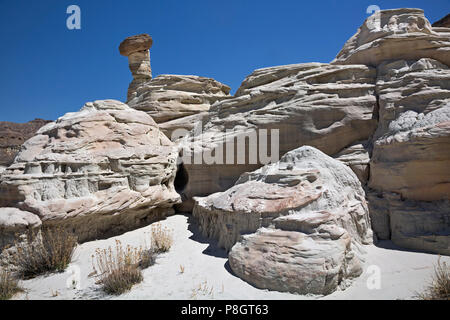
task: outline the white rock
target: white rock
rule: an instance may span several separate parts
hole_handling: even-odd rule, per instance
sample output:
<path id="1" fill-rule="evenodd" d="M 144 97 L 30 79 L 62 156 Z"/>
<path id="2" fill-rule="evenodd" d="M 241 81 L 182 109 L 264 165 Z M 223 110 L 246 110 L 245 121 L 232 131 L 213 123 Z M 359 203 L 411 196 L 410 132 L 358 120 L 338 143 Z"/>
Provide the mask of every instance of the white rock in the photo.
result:
<path id="1" fill-rule="evenodd" d="M 372 237 L 368 209 L 363 190 L 358 179 L 351 169 L 314 148 L 306 146 L 289 152 L 277 163 L 265 166 L 253 172 L 242 175 L 236 184 L 225 192 L 216 193 L 204 198 L 195 198 L 194 216 L 198 219 L 201 230 L 205 236 L 218 240 L 219 245 L 227 249 L 231 249 L 229 256 L 230 266 L 238 276 L 258 287 L 281 291 L 327 294 L 335 290 L 339 284 L 346 279 L 358 276 L 361 272 L 360 262 L 362 245 L 372 243 Z"/>
<path id="2" fill-rule="evenodd" d="M 23 145 L 13 164 L 3 173 L 0 185 L 0 206 L 16 207 L 37 214 L 44 224 L 60 224 L 71 228 L 79 237 L 80 241 L 102 237 L 132 229 L 165 216 L 173 212 L 172 206 L 181 200 L 173 185 L 176 173 L 177 150 L 170 140 L 160 131 L 151 117 L 143 112 L 135 110 L 118 101 L 112 100 L 89 102 L 78 112 L 69 113 L 40 129 L 37 134 Z"/>
<path id="3" fill-rule="evenodd" d="M 382 10 L 376 13 L 367 19 L 354 36 L 348 40 L 333 62 L 333 64 L 364 64 L 374 66 L 374 67 L 387 60 L 417 60 L 423 58 L 431 58 L 450 66 L 450 28 L 433 28 L 425 16 L 423 10 L 419 9 L 403 8 L 404 9 Z"/>

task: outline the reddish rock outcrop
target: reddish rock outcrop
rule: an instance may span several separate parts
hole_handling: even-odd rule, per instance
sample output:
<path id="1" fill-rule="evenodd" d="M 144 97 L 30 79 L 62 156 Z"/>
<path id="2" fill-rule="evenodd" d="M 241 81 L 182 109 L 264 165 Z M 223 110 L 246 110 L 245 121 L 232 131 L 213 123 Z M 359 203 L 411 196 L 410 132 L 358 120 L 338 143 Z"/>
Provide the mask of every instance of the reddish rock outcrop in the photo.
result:
<path id="1" fill-rule="evenodd" d="M 21 146 L 24 142 L 30 138 L 43 126 L 51 121 L 40 119 L 36 119 L 26 123 L 0 122 L 0 167 L 6 167 L 10 165 L 19 151 Z"/>
<path id="2" fill-rule="evenodd" d="M 441 19 L 437 21 L 432 24 L 432 27 L 439 27 L 450 28 L 450 14 L 447 14 L 446 16 Z"/>

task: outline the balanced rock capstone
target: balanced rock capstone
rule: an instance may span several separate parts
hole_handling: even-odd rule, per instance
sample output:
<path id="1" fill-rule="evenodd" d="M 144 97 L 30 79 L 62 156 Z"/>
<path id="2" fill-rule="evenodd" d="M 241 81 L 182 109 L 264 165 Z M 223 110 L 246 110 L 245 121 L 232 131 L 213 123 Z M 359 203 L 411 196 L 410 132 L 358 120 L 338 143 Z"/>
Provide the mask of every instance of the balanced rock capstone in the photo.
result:
<path id="1" fill-rule="evenodd" d="M 119 46 L 119 51 L 121 55 L 128 57 L 129 64 L 129 68 L 132 74 L 133 79 L 129 86 L 127 96 L 127 100 L 130 100 L 136 89 L 140 84 L 151 80 L 152 74 L 150 60 L 150 49 L 153 43 L 152 37 L 147 34 L 141 34 L 126 38 Z"/>

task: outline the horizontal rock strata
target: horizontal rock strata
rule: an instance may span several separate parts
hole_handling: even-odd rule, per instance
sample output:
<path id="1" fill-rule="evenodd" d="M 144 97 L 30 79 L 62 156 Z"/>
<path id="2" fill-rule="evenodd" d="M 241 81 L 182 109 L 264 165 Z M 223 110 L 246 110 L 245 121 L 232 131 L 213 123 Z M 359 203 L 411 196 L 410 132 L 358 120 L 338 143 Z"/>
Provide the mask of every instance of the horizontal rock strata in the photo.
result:
<path id="1" fill-rule="evenodd" d="M 78 235 L 80 241 L 103 237 L 139 227 L 173 212 L 171 207 L 181 199 L 173 187 L 177 168 L 176 162 L 177 150 L 169 139 L 159 131 L 156 123 L 146 113 L 135 110 L 120 102 L 112 100 L 105 100 L 86 104 L 79 112 L 70 113 L 41 128 L 36 135 L 23 145 L 13 164 L 5 170 L 1 177 L 0 190 L 0 206 L 17 208 L 37 215 L 44 225 L 63 225 Z"/>
<path id="2" fill-rule="evenodd" d="M 173 140 L 177 140 L 180 136 L 172 137 L 172 133 L 177 129 L 183 129 L 184 135 L 193 128 L 196 123 L 202 120 L 212 105 L 216 102 L 229 98 L 229 87 L 213 79 L 198 76 L 176 75 L 159 75 L 159 76 L 143 84 L 136 88 L 134 96 L 128 102 L 130 107 L 143 111 L 150 115 L 159 125 L 161 129 L 167 136 Z"/>
<path id="3" fill-rule="evenodd" d="M 330 155 L 335 154 L 356 142 L 368 139 L 375 132 L 377 120 L 374 114 L 377 110 L 375 91 L 376 69 L 361 65 L 340 66 L 318 63 L 303 64 L 274 67 L 257 70 L 245 79 L 234 97 L 214 104 L 209 113 L 209 118 L 202 123 L 203 127 L 181 143 L 186 167 L 189 174 L 189 182 L 184 193 L 187 200 L 196 195 L 204 196 L 212 192 L 223 191 L 232 186 L 243 172 L 252 171 L 271 161 L 277 161 L 281 155 L 302 145 L 310 145 Z M 212 164 L 205 165 L 203 159 L 207 156 L 218 154 L 223 151 L 223 156 L 216 157 Z M 235 143 L 235 151 L 228 151 L 226 146 Z M 265 139 L 267 146 L 266 150 L 260 149 L 263 144 L 261 139 Z M 239 152 L 244 153 L 243 162 L 238 160 Z M 198 164 L 194 158 L 199 154 L 202 161 Z M 259 144 L 259 150 L 251 149 Z M 249 141 L 251 136 L 257 139 Z"/>

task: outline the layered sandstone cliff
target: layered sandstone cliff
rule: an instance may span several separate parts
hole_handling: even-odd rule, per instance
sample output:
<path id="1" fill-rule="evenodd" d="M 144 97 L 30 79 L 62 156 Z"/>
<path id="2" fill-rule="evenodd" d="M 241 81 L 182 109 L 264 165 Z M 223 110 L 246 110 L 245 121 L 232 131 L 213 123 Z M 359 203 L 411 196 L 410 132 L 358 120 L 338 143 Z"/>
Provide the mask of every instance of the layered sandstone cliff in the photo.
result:
<path id="1" fill-rule="evenodd" d="M 222 192 L 232 187 L 240 175 L 274 161 L 282 154 L 303 145 L 312 146 L 341 161 L 355 171 L 367 194 L 375 237 L 382 239 L 392 239 L 395 244 L 408 248 L 446 254 L 450 252 L 450 217 L 447 209 L 450 201 L 450 152 L 448 108 L 449 102 L 450 28 L 432 27 L 420 9 L 382 10 L 368 18 L 331 64 L 303 64 L 268 68 L 257 70 L 245 79 L 234 97 L 212 106 L 208 119 L 202 125 L 202 131 L 194 132 L 182 142 L 185 165 L 189 181 L 182 194 L 184 201 L 181 211 L 192 209 L 192 197 L 208 195 L 212 192 Z M 251 135 L 262 130 L 278 131 L 278 149 L 268 147 L 261 153 L 250 146 L 270 141 L 270 136 L 251 140 Z M 251 142 L 242 144 L 246 160 L 240 164 L 235 155 L 226 148 L 230 141 L 238 142 L 239 137 L 245 137 Z M 210 165 L 195 161 L 195 154 L 200 154 L 197 159 L 219 160 Z M 227 164 L 226 160 L 229 154 L 234 161 Z"/>

